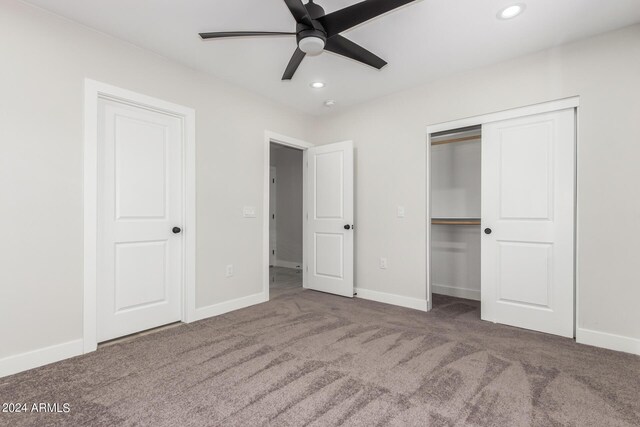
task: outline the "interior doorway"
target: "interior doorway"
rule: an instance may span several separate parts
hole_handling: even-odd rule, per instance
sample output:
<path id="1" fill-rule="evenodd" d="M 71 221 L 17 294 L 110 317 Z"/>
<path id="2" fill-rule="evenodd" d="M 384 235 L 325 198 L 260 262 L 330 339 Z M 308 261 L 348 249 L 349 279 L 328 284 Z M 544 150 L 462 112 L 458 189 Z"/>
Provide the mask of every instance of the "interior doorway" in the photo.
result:
<path id="1" fill-rule="evenodd" d="M 297 288 L 306 287 L 306 255 L 304 250 L 307 240 L 304 213 L 306 209 L 306 201 L 304 196 L 306 187 L 306 152 L 314 145 L 305 141 L 272 132 L 266 130 L 264 140 L 264 154 L 263 243 L 262 251 L 263 255 L 263 288 L 264 300 L 269 301 L 271 294 L 270 289 L 276 278 L 273 273 L 279 272 L 282 279 L 287 278 L 296 283 L 292 287 Z M 278 250 L 278 221 L 291 216 L 292 212 L 298 210 L 298 218 L 294 220 L 294 230 L 281 237 L 281 244 L 287 248 Z M 283 203 L 278 209 L 278 193 L 281 192 L 280 199 L 285 199 L 289 190 L 297 194 L 289 198 L 297 203 L 291 210 L 288 203 Z M 280 221 L 281 232 L 285 232 L 289 224 Z M 298 185 L 289 181 L 296 176 L 300 179 Z M 301 237 L 301 241 L 288 236 L 298 233 Z M 281 172 L 278 171 L 278 164 L 281 164 Z M 295 240 L 295 244 L 287 243 Z M 301 209 L 298 200 L 302 203 Z"/>
<path id="2" fill-rule="evenodd" d="M 288 290 L 302 287 L 304 242 L 303 235 L 303 203 L 304 191 L 303 187 L 304 161 L 303 150 L 293 147 L 271 142 L 269 147 L 270 155 L 270 166 L 269 227 L 269 257 L 270 295 Z"/>
<path id="3" fill-rule="evenodd" d="M 269 301 L 272 279 L 271 268 L 299 269 L 302 277 L 302 288 L 353 298 L 354 293 L 354 150 L 352 140 L 315 146 L 306 142 L 267 131 L 265 137 L 263 219 L 263 292 L 265 301 Z M 272 145 L 275 150 L 296 150 L 282 152 L 302 154 L 301 161 L 293 160 L 303 169 L 295 186 L 285 185 L 283 175 L 286 168 L 278 167 L 277 154 L 273 155 L 275 161 L 272 165 Z M 296 191 L 300 196 L 302 211 L 298 211 L 298 217 L 288 221 L 277 221 L 293 211 L 286 202 L 279 206 L 278 201 L 290 191 Z M 283 226 L 287 232 L 298 223 L 297 218 L 301 221 L 301 254 L 295 250 L 300 241 L 296 240 L 296 245 L 287 245 L 287 237 L 281 237 Z M 274 209 L 272 213 L 272 200 Z"/>
<path id="4" fill-rule="evenodd" d="M 178 321 L 191 322 L 195 315 L 195 110 L 92 80 L 85 79 L 84 199 L 84 289 L 83 342 L 84 352 L 95 351 L 98 343 Z"/>

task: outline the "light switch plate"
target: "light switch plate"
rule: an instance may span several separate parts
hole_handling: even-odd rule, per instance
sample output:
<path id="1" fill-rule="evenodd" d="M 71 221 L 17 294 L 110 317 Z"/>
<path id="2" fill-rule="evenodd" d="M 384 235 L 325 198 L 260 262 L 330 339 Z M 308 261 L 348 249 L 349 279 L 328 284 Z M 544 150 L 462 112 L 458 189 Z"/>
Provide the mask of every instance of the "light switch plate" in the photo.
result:
<path id="1" fill-rule="evenodd" d="M 397 217 L 400 218 L 404 218 L 405 216 L 405 208 L 402 206 L 398 206 L 397 209 Z"/>
<path id="2" fill-rule="evenodd" d="M 243 217 L 248 218 L 255 218 L 256 216 L 256 207 L 246 206 L 243 209 Z"/>

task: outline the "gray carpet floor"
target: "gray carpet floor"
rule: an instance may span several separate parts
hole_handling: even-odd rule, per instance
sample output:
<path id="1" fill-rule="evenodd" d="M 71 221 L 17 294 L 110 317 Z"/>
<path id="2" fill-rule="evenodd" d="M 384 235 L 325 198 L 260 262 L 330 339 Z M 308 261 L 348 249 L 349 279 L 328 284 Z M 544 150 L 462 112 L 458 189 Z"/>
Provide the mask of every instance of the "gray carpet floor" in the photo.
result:
<path id="1" fill-rule="evenodd" d="M 0 414 L 0 425 L 41 425 L 256 426 L 332 426 L 336 425 L 387 426 L 423 425 L 438 426 L 478 425 L 483 426 L 640 426 L 640 357 L 577 344 L 571 340 L 481 321 L 478 302 L 436 296 L 433 311 L 425 313 L 359 299 L 349 299 L 301 289 L 299 272 L 274 268 L 271 301 L 214 318 L 138 336 L 100 347 L 96 352 L 9 377 L 0 379 L 0 402 L 67 402 L 72 410 L 66 414 Z"/>

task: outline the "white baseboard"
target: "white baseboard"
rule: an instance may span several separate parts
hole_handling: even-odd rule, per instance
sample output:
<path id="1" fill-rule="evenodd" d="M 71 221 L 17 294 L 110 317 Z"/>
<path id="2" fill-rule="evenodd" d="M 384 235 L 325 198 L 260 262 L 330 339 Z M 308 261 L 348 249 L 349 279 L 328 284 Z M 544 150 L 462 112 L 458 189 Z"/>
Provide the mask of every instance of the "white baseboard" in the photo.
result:
<path id="1" fill-rule="evenodd" d="M 302 265 L 302 262 L 298 262 L 281 260 L 276 260 L 275 262 L 275 266 L 278 267 L 290 268 L 297 269 L 295 268 L 300 269 Z"/>
<path id="2" fill-rule="evenodd" d="M 263 292 L 220 303 L 198 308 L 196 308 L 194 317 L 192 321 L 196 321 L 219 315 L 265 302 L 269 301 L 268 300 Z"/>
<path id="3" fill-rule="evenodd" d="M 438 294 L 467 299 L 479 301 L 481 300 L 481 294 L 480 290 L 469 289 L 450 286 L 438 284 L 432 284 L 432 292 Z"/>
<path id="4" fill-rule="evenodd" d="M 355 288 L 356 297 L 375 301 L 423 311 L 428 311 L 428 304 L 427 300 L 387 293 L 376 291 L 360 288 Z"/>
<path id="5" fill-rule="evenodd" d="M 623 336 L 581 328 L 577 328 L 576 333 L 576 342 L 583 344 L 629 353 L 633 354 L 640 355 L 640 339 Z"/>
<path id="6" fill-rule="evenodd" d="M 0 360 L 0 377 L 11 375 L 24 371 L 42 366 L 62 360 L 83 354 L 83 339 L 76 340 L 39 349 L 19 354 L 6 357 Z"/>

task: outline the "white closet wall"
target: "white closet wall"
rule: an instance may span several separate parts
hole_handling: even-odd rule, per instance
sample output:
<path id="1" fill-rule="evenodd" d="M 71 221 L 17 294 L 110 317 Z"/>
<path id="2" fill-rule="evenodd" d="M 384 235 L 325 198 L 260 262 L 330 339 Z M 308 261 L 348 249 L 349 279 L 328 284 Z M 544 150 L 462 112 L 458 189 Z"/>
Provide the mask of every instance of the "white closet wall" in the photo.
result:
<path id="1" fill-rule="evenodd" d="M 480 300 L 481 279 L 480 258 L 481 237 L 478 226 L 458 225 L 432 225 L 432 293 L 455 296 L 468 299 Z"/>
<path id="2" fill-rule="evenodd" d="M 480 135 L 479 139 L 431 146 L 431 171 L 432 209 L 431 214 L 432 218 L 480 218 L 481 204 L 481 150 Z"/>
<path id="3" fill-rule="evenodd" d="M 481 202 L 481 147 L 479 131 L 473 131 L 432 139 L 432 143 L 443 139 L 464 138 L 477 135 L 477 139 L 431 146 L 431 215 L 432 219 L 480 218 Z M 431 230 L 431 270 L 432 289 L 433 293 L 455 296 L 470 299 L 480 300 L 480 281 L 481 277 L 480 262 L 480 225 L 451 225 L 433 224 Z"/>

